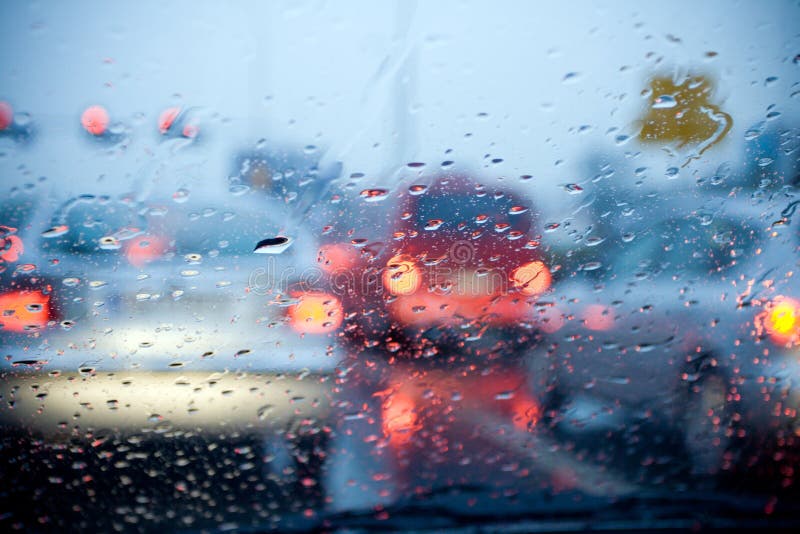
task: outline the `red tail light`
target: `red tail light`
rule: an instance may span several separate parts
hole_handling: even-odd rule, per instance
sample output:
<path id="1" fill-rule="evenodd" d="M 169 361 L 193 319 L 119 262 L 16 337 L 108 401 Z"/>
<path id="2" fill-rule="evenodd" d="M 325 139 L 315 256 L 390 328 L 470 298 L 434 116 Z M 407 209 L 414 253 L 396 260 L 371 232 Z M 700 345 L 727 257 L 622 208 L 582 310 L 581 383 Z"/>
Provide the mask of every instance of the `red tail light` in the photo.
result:
<path id="1" fill-rule="evenodd" d="M 0 260 L 7 262 L 16 262 L 23 253 L 24 251 L 23 241 L 17 235 L 11 235 L 4 238 L 0 238 Z"/>
<path id="2" fill-rule="evenodd" d="M 409 442 L 414 433 L 418 427 L 418 416 L 416 412 L 416 406 L 413 398 L 399 391 L 387 397 L 382 408 L 382 428 L 384 435 L 388 437 L 390 444 L 395 447 L 401 447 Z"/>
<path id="3" fill-rule="evenodd" d="M 552 279 L 550 271 L 546 265 L 541 261 L 533 261 L 520 266 L 511 273 L 511 280 L 515 286 L 524 294 L 529 296 L 541 294 L 550 287 Z"/>
<path id="4" fill-rule="evenodd" d="M 288 308 L 287 312 L 292 328 L 301 333 L 318 334 L 326 334 L 335 331 L 341 324 L 343 320 L 343 308 L 339 299 L 334 296 L 324 293 L 310 292 L 300 294 L 298 303 Z"/>
<path id="5" fill-rule="evenodd" d="M 386 287 L 392 295 L 410 295 L 416 292 L 421 282 L 421 276 L 415 261 L 412 257 L 405 255 L 398 255 L 390 259 L 387 263 L 387 268 L 384 272 L 383 279 L 384 287 Z"/>
<path id="6" fill-rule="evenodd" d="M 91 106 L 85 110 L 81 117 L 81 123 L 84 129 L 89 133 L 96 136 L 100 136 L 106 132 L 110 120 L 108 112 L 101 106 Z"/>
<path id="7" fill-rule="evenodd" d="M 141 236 L 130 240 L 127 244 L 125 254 L 129 262 L 134 266 L 140 268 L 149 263 L 161 257 L 167 250 L 167 244 L 166 239 L 155 236 Z"/>
<path id="8" fill-rule="evenodd" d="M 10 104 L 4 101 L 0 101 L 0 131 L 5 130 L 10 127 L 13 122 L 13 118 L 14 114 L 13 109 Z"/>
<path id="9" fill-rule="evenodd" d="M 37 291 L 22 290 L 5 293 L 0 295 L 0 330 L 16 332 L 23 332 L 42 328 L 47 325 L 51 313 L 49 301 L 50 295 Z"/>
<path id="10" fill-rule="evenodd" d="M 159 130 L 162 135 L 167 133 L 179 115 L 181 111 L 181 107 L 169 107 L 162 112 L 159 116 L 158 121 L 158 126 Z"/>

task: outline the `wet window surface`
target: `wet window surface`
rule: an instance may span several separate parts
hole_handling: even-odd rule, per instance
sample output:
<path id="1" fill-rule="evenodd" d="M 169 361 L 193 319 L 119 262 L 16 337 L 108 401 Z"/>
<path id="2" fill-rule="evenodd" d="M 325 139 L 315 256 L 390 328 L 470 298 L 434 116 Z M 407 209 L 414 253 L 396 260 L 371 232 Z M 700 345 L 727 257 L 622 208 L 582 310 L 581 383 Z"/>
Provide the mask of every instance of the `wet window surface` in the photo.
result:
<path id="1" fill-rule="evenodd" d="M 21 3 L 0 6 L 0 517 L 1 531 L 326 531 L 507 529 L 521 531 L 768 528 L 799 529 L 800 393 L 800 110 L 800 5 L 796 2 L 559 3 L 417 2 L 147 2 L 126 6 L 90 1 L 75 4 Z"/>

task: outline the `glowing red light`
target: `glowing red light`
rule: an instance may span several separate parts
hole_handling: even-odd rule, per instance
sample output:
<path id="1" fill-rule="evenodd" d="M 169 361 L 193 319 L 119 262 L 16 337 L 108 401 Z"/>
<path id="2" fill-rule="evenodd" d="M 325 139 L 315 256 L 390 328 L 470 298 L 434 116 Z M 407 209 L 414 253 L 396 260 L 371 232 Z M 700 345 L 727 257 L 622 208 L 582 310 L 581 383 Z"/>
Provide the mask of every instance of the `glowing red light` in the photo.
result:
<path id="1" fill-rule="evenodd" d="M 164 110 L 160 115 L 158 119 L 158 127 L 161 134 L 165 134 L 171 127 L 179 115 L 181 111 L 181 107 L 171 107 Z"/>
<path id="2" fill-rule="evenodd" d="M 91 134 L 97 136 L 104 134 L 108 126 L 110 120 L 108 112 L 101 106 L 91 106 L 84 111 L 81 117 L 81 123 L 84 129 Z"/>
<path id="3" fill-rule="evenodd" d="M 0 131 L 5 130 L 10 127 L 13 122 L 13 109 L 10 104 L 4 101 L 0 101 Z"/>

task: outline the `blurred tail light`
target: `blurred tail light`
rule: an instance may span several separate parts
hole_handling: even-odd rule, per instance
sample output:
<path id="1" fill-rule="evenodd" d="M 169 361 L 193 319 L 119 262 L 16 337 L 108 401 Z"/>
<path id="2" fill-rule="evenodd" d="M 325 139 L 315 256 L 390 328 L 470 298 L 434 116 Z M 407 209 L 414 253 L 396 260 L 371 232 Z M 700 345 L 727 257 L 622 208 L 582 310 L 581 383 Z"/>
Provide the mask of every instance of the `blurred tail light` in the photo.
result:
<path id="1" fill-rule="evenodd" d="M 92 135 L 97 136 L 103 135 L 106 131 L 110 121 L 109 115 L 106 109 L 101 106 L 94 105 L 87 108 L 83 113 L 81 117 L 81 124 L 86 131 Z"/>
<path id="2" fill-rule="evenodd" d="M 520 394 L 514 401 L 512 408 L 512 422 L 517 429 L 524 430 L 531 430 L 538 422 L 541 415 L 541 410 L 536 400 L 526 395 Z"/>
<path id="3" fill-rule="evenodd" d="M 758 315 L 756 321 L 757 327 L 766 331 L 773 342 L 783 345 L 797 343 L 800 338 L 800 302 L 794 299 L 782 296 L 778 296 L 765 306 L 765 310 Z"/>
<path id="4" fill-rule="evenodd" d="M 551 273 L 545 264 L 541 261 L 532 261 L 517 268 L 512 272 L 511 279 L 515 287 L 519 289 L 524 295 L 537 295 L 542 293 L 550 287 L 551 283 Z"/>
<path id="5" fill-rule="evenodd" d="M 162 135 L 167 133 L 179 115 L 181 111 L 181 107 L 169 107 L 162 112 L 159 116 L 158 121 L 158 126 L 159 130 Z"/>
<path id="6" fill-rule="evenodd" d="M 166 239 L 155 236 L 142 236 L 133 239 L 127 242 L 126 251 L 125 253 L 128 260 L 133 266 L 140 268 L 149 263 L 161 257 L 167 250 L 167 246 Z"/>
<path id="7" fill-rule="evenodd" d="M 390 444 L 395 447 L 402 447 L 408 443 L 418 427 L 418 418 L 415 403 L 413 398 L 403 393 L 398 391 L 388 397 L 384 402 L 382 409 L 382 429 L 385 436 L 388 437 Z"/>
<path id="8" fill-rule="evenodd" d="M 43 328 L 50 318 L 50 295 L 39 291 L 21 290 L 0 294 L 0 330 L 16 332 L 23 332 Z"/>
<path id="9" fill-rule="evenodd" d="M 13 109 L 10 104 L 4 101 L 0 101 L 0 131 L 8 129 L 13 123 L 13 119 L 14 115 Z"/>
<path id="10" fill-rule="evenodd" d="M 302 293 L 299 297 L 298 303 L 288 308 L 288 315 L 290 323 L 293 329 L 300 333 L 319 334 L 325 334 L 335 331 L 341 324 L 343 320 L 343 308 L 339 299 L 332 295 L 324 293 Z"/>
<path id="11" fill-rule="evenodd" d="M 318 254 L 317 261 L 322 269 L 327 272 L 331 272 L 353 268 L 357 261 L 358 255 L 352 245 L 346 244 L 327 244 L 320 247 Z"/>
<path id="12" fill-rule="evenodd" d="M 586 307 L 582 314 L 582 318 L 587 328 L 594 331 L 606 331 L 611 329 L 614 324 L 614 315 L 613 310 L 605 306 L 597 304 L 593 304 Z"/>
<path id="13" fill-rule="evenodd" d="M 410 295 L 416 292 L 421 282 L 421 275 L 414 259 L 406 255 L 396 255 L 387 262 L 387 269 L 384 271 L 383 278 L 384 287 L 388 288 L 389 292 L 393 295 Z"/>
<path id="14" fill-rule="evenodd" d="M 0 238 L 0 260 L 7 262 L 16 262 L 23 253 L 24 251 L 23 241 L 17 236 L 11 235 L 4 238 Z"/>

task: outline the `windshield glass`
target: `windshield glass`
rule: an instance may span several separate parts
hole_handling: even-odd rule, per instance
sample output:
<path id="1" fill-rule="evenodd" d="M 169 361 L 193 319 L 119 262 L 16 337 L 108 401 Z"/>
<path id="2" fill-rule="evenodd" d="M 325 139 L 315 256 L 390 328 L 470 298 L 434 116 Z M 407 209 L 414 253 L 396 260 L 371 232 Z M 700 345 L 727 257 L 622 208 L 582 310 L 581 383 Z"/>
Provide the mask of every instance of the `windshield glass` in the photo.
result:
<path id="1" fill-rule="evenodd" d="M 0 531 L 358 532 L 372 530 L 527 531 L 770 528 L 800 531 L 800 27 L 798 0 L 705 2 L 416 0 L 284 0 L 108 2 L 0 2 Z"/>

